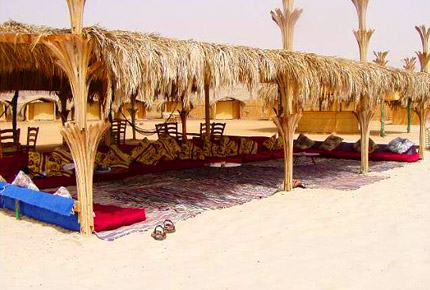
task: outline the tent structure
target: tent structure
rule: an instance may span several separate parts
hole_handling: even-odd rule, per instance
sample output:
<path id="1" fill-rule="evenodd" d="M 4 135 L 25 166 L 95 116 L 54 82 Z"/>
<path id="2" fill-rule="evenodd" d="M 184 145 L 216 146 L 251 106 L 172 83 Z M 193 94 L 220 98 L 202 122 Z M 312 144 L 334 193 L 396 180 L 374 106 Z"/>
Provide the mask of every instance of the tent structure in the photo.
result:
<path id="1" fill-rule="evenodd" d="M 68 0 L 71 29 L 55 29 L 42 26 L 27 25 L 14 22 L 3 23 L 0 27 L 0 63 L 0 90 L 21 90 L 27 87 L 55 91 L 70 88 L 75 108 L 74 122 L 66 123 L 61 132 L 71 150 L 76 168 L 80 228 L 83 234 L 91 234 L 94 226 L 93 215 L 93 174 L 96 149 L 101 138 L 110 126 L 106 118 L 112 106 L 119 106 L 135 94 L 139 100 L 151 105 L 156 99 L 166 96 L 181 96 L 186 99 L 195 94 L 204 97 L 206 121 L 209 125 L 210 90 L 223 87 L 230 87 L 241 84 L 251 88 L 262 82 L 278 84 L 283 110 L 274 120 L 282 134 L 286 161 L 284 190 L 292 190 L 293 135 L 303 107 L 319 103 L 329 106 L 335 103 L 355 103 L 363 115 L 372 103 L 377 102 L 388 92 L 396 91 L 415 102 L 427 103 L 430 89 L 430 78 L 424 73 L 415 73 L 337 58 L 304 53 L 297 53 L 285 50 L 272 50 L 198 42 L 191 40 L 184 41 L 161 37 L 157 35 L 115 30 L 111 31 L 95 26 L 84 28 L 82 24 L 85 0 Z M 92 85 L 102 98 L 103 119 L 90 125 L 87 122 L 88 98 Z M 361 118 L 362 129 L 368 127 L 368 118 Z M 368 146 L 363 146 L 362 155 L 367 155 Z M 286 14 L 293 13 L 291 9 L 287 9 Z"/>

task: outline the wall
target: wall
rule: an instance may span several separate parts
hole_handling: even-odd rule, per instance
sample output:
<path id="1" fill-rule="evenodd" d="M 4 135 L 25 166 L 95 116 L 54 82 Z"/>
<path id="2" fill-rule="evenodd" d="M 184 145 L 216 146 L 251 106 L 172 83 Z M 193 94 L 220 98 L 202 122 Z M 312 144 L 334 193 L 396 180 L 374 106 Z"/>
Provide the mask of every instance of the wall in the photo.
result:
<path id="1" fill-rule="evenodd" d="M 56 119 L 54 106 L 55 107 L 54 103 L 50 102 L 34 102 L 36 103 L 31 103 L 27 105 L 27 119 L 31 121 L 34 120 L 46 121 L 49 120 L 54 120 Z"/>

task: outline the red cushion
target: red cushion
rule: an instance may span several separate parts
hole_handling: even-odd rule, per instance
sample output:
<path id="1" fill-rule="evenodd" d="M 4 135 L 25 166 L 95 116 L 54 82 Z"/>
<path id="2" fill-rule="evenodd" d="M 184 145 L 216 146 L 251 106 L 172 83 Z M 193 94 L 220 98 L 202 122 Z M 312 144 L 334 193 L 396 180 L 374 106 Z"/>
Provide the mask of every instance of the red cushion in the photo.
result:
<path id="1" fill-rule="evenodd" d="M 415 153 L 410 155 L 404 154 L 399 154 L 385 151 L 383 152 L 379 152 L 373 153 L 371 154 L 369 159 L 371 160 L 378 161 L 388 161 L 407 162 L 415 162 L 419 160 L 420 159 L 419 154 L 420 153 Z"/>
<path id="2" fill-rule="evenodd" d="M 272 159 L 273 154 L 269 151 L 262 151 L 256 154 L 247 155 L 243 155 L 242 158 L 244 163 L 251 162 L 266 161 Z"/>
<path id="3" fill-rule="evenodd" d="M 135 223 L 141 222 L 146 220 L 145 210 L 142 208 L 123 208 L 115 206 L 96 204 L 94 204 L 94 211 L 95 215 L 94 222 L 95 231 L 100 232 L 109 230 L 113 230 L 121 227 L 131 225 Z"/>
<path id="4" fill-rule="evenodd" d="M 57 188 L 63 186 L 68 186 L 75 185 L 76 183 L 76 178 L 73 174 L 73 176 L 69 177 L 62 176 L 50 177 L 45 178 L 33 179 L 33 181 L 38 188 L 40 189 Z"/>
<path id="5" fill-rule="evenodd" d="M 0 175 L 4 177 L 7 181 L 11 182 L 15 177 L 18 173 L 20 169 L 28 166 L 28 154 L 16 154 L 12 156 L 3 157 L 5 158 L 0 159 Z"/>

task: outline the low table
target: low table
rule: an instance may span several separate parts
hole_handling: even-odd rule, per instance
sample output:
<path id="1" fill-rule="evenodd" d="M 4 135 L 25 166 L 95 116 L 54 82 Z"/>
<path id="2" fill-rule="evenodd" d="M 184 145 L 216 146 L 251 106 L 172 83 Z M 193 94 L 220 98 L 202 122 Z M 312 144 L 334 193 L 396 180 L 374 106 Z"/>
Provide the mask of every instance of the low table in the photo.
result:
<path id="1" fill-rule="evenodd" d="M 214 168 L 231 168 L 238 167 L 242 166 L 242 163 L 228 162 L 212 162 L 214 163 L 210 163 L 206 164 L 206 166 Z"/>
<path id="2" fill-rule="evenodd" d="M 300 152 L 298 153 L 293 153 L 294 161 L 293 160 L 294 165 L 297 165 L 300 158 L 311 158 L 312 161 L 314 165 L 316 165 L 315 158 L 320 156 L 320 153 L 312 153 Z"/>

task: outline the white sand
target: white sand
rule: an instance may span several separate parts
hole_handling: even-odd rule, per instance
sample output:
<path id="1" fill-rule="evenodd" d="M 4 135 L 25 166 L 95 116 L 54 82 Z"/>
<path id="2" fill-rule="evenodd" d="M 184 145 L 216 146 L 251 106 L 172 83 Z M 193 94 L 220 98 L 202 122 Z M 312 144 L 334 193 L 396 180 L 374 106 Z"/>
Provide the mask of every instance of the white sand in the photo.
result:
<path id="1" fill-rule="evenodd" d="M 169 235 L 164 242 L 153 241 L 149 232 L 132 234 L 112 242 L 104 242 L 95 237 L 85 238 L 76 233 L 65 233 L 57 228 L 26 219 L 17 222 L 10 213 L 0 212 L 0 289 L 192 289 L 307 289 L 362 289 L 430 290 L 430 199 L 429 189 L 430 161 L 425 161 L 387 172 L 370 174 L 390 174 L 391 178 L 355 191 L 297 190 L 224 210 L 210 211 L 177 224 L 177 232 Z"/>

